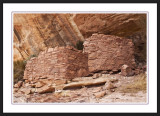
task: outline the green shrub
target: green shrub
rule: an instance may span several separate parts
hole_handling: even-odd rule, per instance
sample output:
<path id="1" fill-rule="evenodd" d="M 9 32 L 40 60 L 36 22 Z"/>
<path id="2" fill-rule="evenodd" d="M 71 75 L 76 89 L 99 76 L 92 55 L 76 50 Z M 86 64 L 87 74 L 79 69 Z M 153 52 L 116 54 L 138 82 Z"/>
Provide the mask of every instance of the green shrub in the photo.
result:
<path id="1" fill-rule="evenodd" d="M 76 49 L 81 50 L 83 50 L 84 45 L 83 47 L 83 41 L 79 40 L 80 41 L 77 41 L 76 45 Z"/>
<path id="2" fill-rule="evenodd" d="M 14 71 L 14 84 L 21 80 L 23 80 L 23 77 L 25 68 L 26 62 L 22 60 L 18 61 L 14 61 L 13 69 Z"/>
<path id="3" fill-rule="evenodd" d="M 29 56 L 26 60 L 27 61 L 31 59 L 33 57 L 37 57 L 37 55 L 35 54 L 33 54 Z"/>
<path id="4" fill-rule="evenodd" d="M 37 55 L 35 54 L 31 55 L 23 62 L 27 63 L 27 61 L 31 59 L 33 57 L 37 57 Z"/>

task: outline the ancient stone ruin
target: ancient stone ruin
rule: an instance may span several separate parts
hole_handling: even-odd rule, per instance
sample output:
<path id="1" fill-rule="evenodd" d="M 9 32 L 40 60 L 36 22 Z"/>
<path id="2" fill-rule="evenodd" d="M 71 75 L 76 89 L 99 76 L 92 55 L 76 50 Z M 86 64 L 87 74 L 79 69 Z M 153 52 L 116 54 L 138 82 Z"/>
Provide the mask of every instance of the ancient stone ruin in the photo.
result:
<path id="1" fill-rule="evenodd" d="M 71 79 L 76 77 L 80 77 L 88 75 L 88 66 L 87 61 L 88 63 L 88 57 L 86 53 L 82 53 L 82 51 L 76 49 L 70 46 L 66 46 L 68 47 L 63 47 L 49 48 L 49 49 L 45 51 L 40 53 L 38 57 L 35 57 L 28 61 L 26 67 L 24 74 L 24 79 L 29 80 L 34 80 L 37 78 L 41 78 L 50 77 L 56 80 L 57 79 Z"/>
<path id="2" fill-rule="evenodd" d="M 89 72 L 107 71 L 120 71 L 122 66 L 123 65 L 125 64 L 134 69 L 136 64 L 135 62 L 134 55 L 134 47 L 133 43 L 131 39 L 126 39 L 116 36 L 100 34 L 93 34 L 93 35 L 85 40 L 84 45 L 84 52 L 87 53 L 88 53 L 88 62 Z"/>
<path id="3" fill-rule="evenodd" d="M 27 63 L 24 73 L 24 78 L 25 82 L 19 82 L 13 86 L 16 88 L 24 87 L 20 90 L 26 94 L 35 93 L 41 93 L 52 92 L 70 88 L 102 84 L 108 83 L 108 78 L 103 78 L 102 71 L 104 75 L 108 71 L 121 71 L 122 76 L 131 76 L 135 73 L 131 70 L 134 69 L 136 65 L 134 57 L 134 50 L 132 40 L 123 38 L 116 36 L 107 35 L 99 34 L 93 34 L 91 37 L 85 40 L 83 52 L 80 50 L 78 50 L 71 46 L 61 47 L 50 48 L 40 53 L 38 57 L 34 57 L 30 59 Z M 93 76 L 89 75 L 93 73 Z M 82 77 L 86 77 L 83 80 Z"/>
<path id="4" fill-rule="evenodd" d="M 24 74 L 24 79 L 27 80 L 32 81 L 38 78 L 42 78 L 49 77 L 53 78 L 54 80 L 61 79 L 72 79 L 78 77 L 87 76 L 91 73 L 95 73 L 101 71 L 114 71 L 112 72 L 121 71 L 122 69 L 124 64 L 131 69 L 130 70 L 134 69 L 136 65 L 134 57 L 134 46 L 131 39 L 126 39 L 116 36 L 100 34 L 93 34 L 91 37 L 86 39 L 84 43 L 84 47 L 83 52 L 74 48 L 70 46 L 64 47 L 49 48 L 49 49 L 40 53 L 38 57 L 35 57 L 28 61 L 26 67 Z"/>
<path id="5" fill-rule="evenodd" d="M 112 13 L 99 14 L 93 13 L 89 14 L 83 13 L 69 13 L 57 14 L 47 13 L 37 14 L 35 13 L 19 14 L 14 13 L 13 18 L 13 31 L 14 29 L 13 38 L 13 58 L 14 64 L 22 63 L 25 65 L 24 60 L 28 60 L 24 71 L 24 66 L 21 71 L 25 73 L 22 80 L 22 75 L 19 70 L 21 68 L 14 65 L 14 69 L 19 69 L 14 72 L 14 79 L 16 79 L 13 90 L 13 102 L 17 103 L 81 103 L 86 102 L 90 103 L 135 102 L 134 98 L 140 103 L 140 99 L 145 100 L 146 94 L 142 97 L 142 92 L 132 93 L 125 93 L 128 91 L 132 91 L 129 84 L 135 85 L 134 90 L 138 90 L 136 82 L 142 80 L 141 84 L 143 85 L 142 90 L 147 86 L 146 81 L 147 74 L 146 69 L 146 50 L 147 46 L 146 31 L 146 14 Z M 78 46 L 82 46 L 81 41 L 83 41 L 83 50 L 77 50 Z M 38 57 L 34 57 L 29 60 L 27 59 L 34 54 L 39 54 Z M 111 34 L 109 35 L 103 35 L 105 34 Z M 76 45 L 77 49 L 74 48 Z"/>

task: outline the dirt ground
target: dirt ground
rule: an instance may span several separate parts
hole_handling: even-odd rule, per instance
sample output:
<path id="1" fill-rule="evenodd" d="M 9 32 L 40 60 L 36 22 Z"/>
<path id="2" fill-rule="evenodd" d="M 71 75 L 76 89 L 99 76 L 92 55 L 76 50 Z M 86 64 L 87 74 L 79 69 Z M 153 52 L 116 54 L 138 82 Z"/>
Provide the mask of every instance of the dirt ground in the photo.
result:
<path id="1" fill-rule="evenodd" d="M 115 86 L 108 90 L 106 89 L 104 84 L 95 86 L 87 86 L 79 88 L 75 88 L 59 91 L 52 93 L 39 94 L 37 93 L 26 95 L 19 92 L 15 92 L 13 95 L 13 102 L 16 103 L 146 103 L 147 101 L 147 94 L 146 89 L 142 89 L 141 84 L 141 83 L 136 84 L 135 83 L 136 87 L 133 86 L 134 83 L 140 82 L 141 79 L 143 75 L 146 75 L 146 73 L 135 76 L 126 77 L 119 75 L 121 74 L 108 74 L 104 75 L 109 77 L 107 78 L 113 78 L 119 80 L 112 83 Z M 146 78 L 145 80 L 142 81 L 146 81 Z M 127 88 L 130 87 L 132 88 Z M 138 87 L 139 85 L 139 89 Z M 135 90 L 136 88 L 136 92 Z"/>

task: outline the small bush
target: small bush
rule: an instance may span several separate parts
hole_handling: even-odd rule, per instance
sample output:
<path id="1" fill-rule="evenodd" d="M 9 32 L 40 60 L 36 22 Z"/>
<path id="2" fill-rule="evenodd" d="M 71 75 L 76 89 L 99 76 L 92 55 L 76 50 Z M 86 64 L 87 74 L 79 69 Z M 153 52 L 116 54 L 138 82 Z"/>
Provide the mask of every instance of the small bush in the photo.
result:
<path id="1" fill-rule="evenodd" d="M 37 55 L 35 54 L 33 54 L 29 56 L 26 60 L 27 61 L 31 59 L 33 57 L 37 57 Z"/>
<path id="2" fill-rule="evenodd" d="M 14 68 L 13 66 L 14 70 L 14 84 L 23 79 L 24 72 L 26 63 L 26 62 L 22 60 L 20 61 L 14 61 Z"/>
<path id="3" fill-rule="evenodd" d="M 35 54 L 31 55 L 23 62 L 27 63 L 27 61 L 31 59 L 33 57 L 37 57 L 37 55 Z"/>
<path id="4" fill-rule="evenodd" d="M 142 74 L 136 76 L 135 78 L 139 78 L 138 79 L 134 81 L 134 82 L 124 86 L 123 85 L 120 91 L 124 93 L 137 93 L 139 91 L 145 91 L 146 93 L 147 85 L 147 81 L 146 74 L 142 73 Z"/>
<path id="5" fill-rule="evenodd" d="M 84 45 L 83 47 L 83 41 L 79 40 L 80 41 L 77 41 L 76 45 L 76 49 L 81 50 L 83 50 Z"/>

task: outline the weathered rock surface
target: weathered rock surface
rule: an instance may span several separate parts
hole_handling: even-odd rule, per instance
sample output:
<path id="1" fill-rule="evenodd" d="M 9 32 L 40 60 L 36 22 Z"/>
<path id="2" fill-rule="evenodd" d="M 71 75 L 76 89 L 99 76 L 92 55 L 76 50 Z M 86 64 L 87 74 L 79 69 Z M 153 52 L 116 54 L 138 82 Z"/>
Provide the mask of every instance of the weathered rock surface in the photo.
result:
<path id="1" fill-rule="evenodd" d="M 70 44 L 68 45 L 75 45 L 78 40 L 82 40 L 84 39 L 73 20 L 73 16 L 69 14 L 34 14 L 30 13 L 32 14 L 14 14 L 13 20 L 14 30 L 14 60 L 20 60 L 27 59 L 30 55 L 34 54 L 38 54 L 41 51 L 43 51 L 50 47 L 63 46 Z"/>
<path id="2" fill-rule="evenodd" d="M 54 92 L 55 90 L 55 88 L 51 86 L 46 85 L 42 87 L 37 89 L 37 92 L 41 94 L 44 93 Z"/>
<path id="3" fill-rule="evenodd" d="M 121 69 L 121 75 L 126 76 L 132 76 L 134 73 L 132 69 L 127 65 L 123 65 Z"/>
<path id="4" fill-rule="evenodd" d="M 104 86 L 104 84 L 92 86 L 87 86 L 77 89 L 72 88 L 68 90 L 64 90 L 62 89 L 58 91 L 55 90 L 57 89 L 50 89 L 54 86 L 45 86 L 42 90 L 42 86 L 41 88 L 24 88 L 23 87 L 19 88 L 14 88 L 13 102 L 16 103 L 62 103 L 115 103 L 113 102 L 122 103 L 126 103 L 131 102 L 129 103 L 142 102 L 146 103 L 146 92 L 139 91 L 138 93 L 122 93 L 121 89 L 120 88 L 125 85 L 131 84 L 132 83 L 136 80 L 138 80 L 141 78 L 140 75 L 134 76 L 129 77 L 131 78 L 125 78 L 127 77 L 117 74 L 110 75 L 108 74 L 103 74 L 104 79 L 105 78 L 108 78 L 108 80 Z M 82 77 L 83 78 L 78 80 L 80 81 L 91 80 L 90 77 Z M 42 93 L 38 93 L 38 89 L 40 90 L 41 89 Z M 109 88 L 108 83 L 110 83 L 112 84 Z M 92 80 L 100 80 L 98 78 L 96 79 L 92 79 Z M 108 85 L 108 89 L 107 91 L 107 87 Z M 73 81 L 69 82 L 72 83 L 72 82 Z"/>
<path id="5" fill-rule="evenodd" d="M 120 70 L 122 65 L 125 64 L 126 64 L 132 68 L 135 68 L 136 64 L 134 56 L 134 47 L 133 43 L 131 39 L 124 39 L 120 37 L 116 36 L 100 34 L 93 34 L 91 37 L 86 39 L 83 45 L 84 45 L 84 52 L 87 53 L 88 53 L 88 63 L 89 71 L 92 72 L 96 72 L 104 70 L 109 70 L 116 71 Z"/>
<path id="6" fill-rule="evenodd" d="M 58 80 L 54 80 L 54 82 L 56 85 L 60 85 L 68 83 L 67 82 L 67 80 L 65 79 L 62 80 L 62 79 Z"/>
<path id="7" fill-rule="evenodd" d="M 127 38 L 132 39 L 135 46 L 135 54 L 137 62 L 145 62 L 146 58 L 146 20 L 147 22 L 146 14 L 142 14 L 126 13 L 112 13 L 100 14 L 102 13 L 96 14 L 89 14 L 85 13 L 87 14 L 76 14 L 74 18 L 74 20 L 83 36 L 86 38 L 90 37 L 93 33 L 98 33 L 108 35 L 114 35 Z"/>
<path id="8" fill-rule="evenodd" d="M 22 86 L 23 82 L 24 81 L 17 81 L 19 82 L 15 84 L 14 87 L 16 88 L 20 88 Z"/>
<path id="9" fill-rule="evenodd" d="M 45 85 L 43 82 L 44 81 L 38 81 L 35 85 L 36 88 L 39 88 Z"/>
<path id="10" fill-rule="evenodd" d="M 100 33 L 108 35 L 115 35 L 132 39 L 135 46 L 135 53 L 136 61 L 144 62 L 146 59 L 146 14 L 139 14 L 117 13 L 119 14 L 113 13 L 107 13 L 103 14 L 14 14 L 14 18 L 13 22 L 14 28 L 14 60 L 21 60 L 26 59 L 31 55 L 33 54 L 37 54 L 41 51 L 43 51 L 50 47 L 63 46 L 68 45 L 66 44 L 75 45 L 78 40 L 84 40 L 84 38 L 88 38 L 89 37 L 94 33 Z"/>
<path id="11" fill-rule="evenodd" d="M 100 98 L 104 96 L 106 93 L 105 91 L 101 91 L 101 92 L 94 93 L 94 94 L 96 98 Z"/>
<path id="12" fill-rule="evenodd" d="M 83 80 L 85 81 L 74 82 L 67 84 L 64 86 L 64 89 L 78 87 L 80 87 L 94 85 L 98 85 L 106 83 L 106 80 L 107 82 L 108 78 L 97 78 L 98 79 Z M 87 77 L 86 76 L 86 78 L 87 78 Z"/>
<path id="13" fill-rule="evenodd" d="M 91 77 L 93 78 L 97 78 L 102 76 L 102 74 L 100 73 L 96 73 Z"/>

